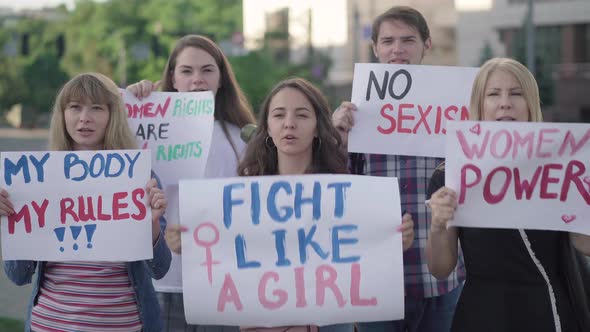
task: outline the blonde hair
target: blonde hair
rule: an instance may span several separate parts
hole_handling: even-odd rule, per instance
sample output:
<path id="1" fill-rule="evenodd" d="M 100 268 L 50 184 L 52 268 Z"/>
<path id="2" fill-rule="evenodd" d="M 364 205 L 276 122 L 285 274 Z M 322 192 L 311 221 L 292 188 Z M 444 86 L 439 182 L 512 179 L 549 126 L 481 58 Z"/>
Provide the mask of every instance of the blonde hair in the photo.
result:
<path id="1" fill-rule="evenodd" d="M 52 113 L 50 128 L 49 146 L 49 150 L 70 151 L 74 149 L 73 141 L 66 129 L 64 116 L 64 112 L 68 104 L 73 101 L 84 102 L 88 102 L 107 105 L 110 115 L 106 130 L 102 149 L 106 150 L 119 149 L 133 149 L 137 148 L 135 138 L 127 122 L 127 116 L 122 98 L 116 85 L 110 78 L 98 73 L 83 73 L 76 76 L 66 83 L 57 95 Z"/>
<path id="2" fill-rule="evenodd" d="M 529 121 L 534 122 L 543 122 L 538 86 L 534 77 L 526 67 L 517 61 L 509 58 L 493 58 L 484 63 L 477 74 L 473 84 L 470 103 L 470 120 L 478 121 L 482 119 L 483 103 L 485 92 L 485 88 L 490 75 L 497 70 L 501 70 L 514 76 L 519 83 L 523 91 L 523 96 L 527 105 L 529 113 Z"/>

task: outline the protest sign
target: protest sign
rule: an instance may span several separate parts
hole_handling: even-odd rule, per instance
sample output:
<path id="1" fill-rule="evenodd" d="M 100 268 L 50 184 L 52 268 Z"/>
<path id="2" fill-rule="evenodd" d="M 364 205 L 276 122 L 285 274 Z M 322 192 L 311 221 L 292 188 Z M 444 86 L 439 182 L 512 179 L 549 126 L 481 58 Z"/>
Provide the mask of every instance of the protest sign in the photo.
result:
<path id="1" fill-rule="evenodd" d="M 401 223 L 400 203 L 397 179 L 342 175 L 305 175 L 291 176 L 248 177 L 208 180 L 188 180 L 180 182 L 180 196 L 181 222 L 190 229 L 182 234 L 183 283 L 186 319 L 189 323 L 252 326 L 277 326 L 310 324 L 323 325 L 344 322 L 391 320 L 403 318 L 404 311 L 404 290 L 401 234 L 396 229 Z"/>
<path id="2" fill-rule="evenodd" d="M 457 192 L 458 207 L 451 225 L 456 226 L 527 229 L 557 230 L 590 234 L 590 171 L 589 167 L 590 153 L 590 126 L 586 124 L 516 122 L 482 122 L 467 121 L 449 123 L 446 147 L 445 179 L 447 186 Z"/>
<path id="3" fill-rule="evenodd" d="M 141 148 L 151 150 L 152 162 L 153 169 L 160 179 L 165 187 L 169 185 L 177 185 L 180 178 L 201 178 L 204 173 L 210 145 L 213 128 L 214 114 L 214 97 L 211 91 L 201 92 L 178 93 L 166 92 L 152 92 L 148 98 L 140 100 L 125 90 L 121 90 L 127 111 L 129 124 Z"/>
<path id="4" fill-rule="evenodd" d="M 9 216 L 3 216 L 1 221 L 2 237 L 2 255 L 5 260 L 72 261 L 129 261 L 149 259 L 153 258 L 152 241 L 151 210 L 147 201 L 146 185 L 150 177 L 150 156 L 140 150 L 106 150 L 99 151 L 3 152 L 0 157 L 2 170 L 0 184 L 9 194 L 15 213 Z"/>
<path id="5" fill-rule="evenodd" d="M 469 119 L 468 107 L 472 84 L 478 68 L 416 65 L 379 64 L 356 63 L 355 66 L 351 101 L 356 105 L 358 110 L 354 114 L 354 125 L 349 134 L 348 151 L 355 152 L 379 154 L 444 157 L 444 136 L 446 132 L 446 125 L 449 121 Z"/>
<path id="6" fill-rule="evenodd" d="M 153 170 L 160 179 L 169 203 L 167 211 L 165 216 L 169 224 L 178 224 L 178 180 L 186 178 L 200 178 L 204 176 L 212 138 L 215 104 L 214 94 L 210 91 L 202 92 L 153 92 L 146 98 L 140 100 L 126 90 L 121 90 L 127 111 L 129 124 L 136 137 L 138 145 L 142 148 L 151 150 Z M 182 292 L 181 269 L 181 261 L 179 256 L 173 253 L 170 269 L 164 278 L 153 281 L 157 291 L 172 292 Z"/>

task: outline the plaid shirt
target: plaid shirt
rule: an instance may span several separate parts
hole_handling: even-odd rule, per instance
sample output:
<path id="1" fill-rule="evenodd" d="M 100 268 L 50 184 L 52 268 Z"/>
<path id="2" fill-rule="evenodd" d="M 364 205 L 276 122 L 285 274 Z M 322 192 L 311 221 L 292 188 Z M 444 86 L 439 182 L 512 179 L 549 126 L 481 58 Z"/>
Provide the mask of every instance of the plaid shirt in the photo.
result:
<path id="1" fill-rule="evenodd" d="M 415 239 L 412 246 L 404 252 L 405 294 L 414 298 L 427 298 L 446 294 L 456 288 L 465 278 L 465 271 L 462 254 L 460 252 L 456 268 L 446 280 L 438 280 L 430 274 L 426 261 L 425 251 L 430 221 L 430 215 L 425 204 L 429 181 L 435 168 L 445 159 L 424 157 L 363 154 L 350 154 L 350 161 L 351 173 L 363 175 L 391 177 L 397 177 L 399 182 L 401 205 L 402 210 L 412 214 L 414 225 Z"/>

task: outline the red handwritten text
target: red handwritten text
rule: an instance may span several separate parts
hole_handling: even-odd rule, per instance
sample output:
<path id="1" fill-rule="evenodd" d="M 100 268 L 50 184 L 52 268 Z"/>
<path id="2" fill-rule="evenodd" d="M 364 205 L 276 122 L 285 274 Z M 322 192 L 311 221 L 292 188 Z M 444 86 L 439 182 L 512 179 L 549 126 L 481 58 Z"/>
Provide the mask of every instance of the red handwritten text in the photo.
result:
<path id="1" fill-rule="evenodd" d="M 380 125 L 376 128 L 381 134 L 388 135 L 395 132 L 399 133 L 410 134 L 422 133 L 430 135 L 435 134 L 446 134 L 446 130 L 443 126 L 443 121 L 452 120 L 466 120 L 469 116 L 469 112 L 467 106 L 443 106 L 425 105 L 403 104 L 397 105 L 397 109 L 393 104 L 388 103 L 381 108 L 380 115 L 386 121 L 386 125 Z"/>

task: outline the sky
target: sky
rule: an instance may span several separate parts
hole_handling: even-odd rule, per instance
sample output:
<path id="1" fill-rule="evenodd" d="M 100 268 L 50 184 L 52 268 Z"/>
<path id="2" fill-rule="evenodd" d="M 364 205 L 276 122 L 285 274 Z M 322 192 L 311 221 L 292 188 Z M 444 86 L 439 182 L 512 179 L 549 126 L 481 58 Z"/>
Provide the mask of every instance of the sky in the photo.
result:
<path id="1" fill-rule="evenodd" d="M 6 7 L 11 8 L 15 10 L 26 9 L 30 9 L 54 6 L 64 3 L 69 7 L 67 8 L 73 8 L 74 0 L 16 0 L 0 0 L 0 7 Z M 493 0 L 455 0 L 456 8 L 462 10 L 472 10 L 477 9 L 488 8 Z"/>
<path id="2" fill-rule="evenodd" d="M 66 4 L 69 8 L 73 8 L 74 0 L 20 0 L 16 1 L 12 0 L 0 0 L 0 7 L 6 7 L 14 9 L 12 10 L 29 9 L 36 9 L 44 7 L 51 7 L 56 6 L 63 3 Z"/>

